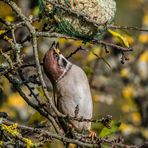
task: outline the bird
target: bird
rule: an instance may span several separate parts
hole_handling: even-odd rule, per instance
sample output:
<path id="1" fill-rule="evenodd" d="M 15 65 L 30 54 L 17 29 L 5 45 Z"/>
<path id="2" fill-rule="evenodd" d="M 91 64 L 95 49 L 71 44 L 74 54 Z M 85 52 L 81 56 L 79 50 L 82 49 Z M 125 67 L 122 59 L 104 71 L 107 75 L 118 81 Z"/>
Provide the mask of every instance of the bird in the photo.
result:
<path id="1" fill-rule="evenodd" d="M 55 105 L 60 112 L 68 116 L 69 117 L 74 117 L 91 120 L 93 113 L 93 103 L 89 84 L 88 79 L 84 71 L 78 66 L 72 63 L 65 58 L 59 51 L 59 44 L 54 42 L 53 43 L 49 49 L 45 54 L 43 61 L 43 68 L 46 75 L 48 77 L 52 84 L 56 97 L 54 100 Z M 85 132 L 87 133 L 88 132 L 89 137 L 93 138 L 97 136 L 95 132 L 91 130 L 91 122 L 82 121 L 82 122 L 77 121 L 69 119 L 68 121 L 64 121 L 64 119 L 59 119 L 59 122 L 61 126 L 67 135 L 73 136 L 71 131 L 75 131 L 79 133 Z"/>

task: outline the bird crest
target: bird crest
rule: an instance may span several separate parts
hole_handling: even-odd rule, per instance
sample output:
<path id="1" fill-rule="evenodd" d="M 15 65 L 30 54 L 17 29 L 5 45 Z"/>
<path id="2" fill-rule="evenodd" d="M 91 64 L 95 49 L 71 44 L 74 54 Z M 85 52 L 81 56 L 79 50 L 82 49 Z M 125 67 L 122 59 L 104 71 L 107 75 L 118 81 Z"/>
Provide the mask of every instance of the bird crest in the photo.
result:
<path id="1" fill-rule="evenodd" d="M 59 55 L 60 53 L 59 43 L 57 42 L 56 44 L 55 40 L 52 44 L 51 49 L 52 49 L 56 52 L 55 53 Z"/>

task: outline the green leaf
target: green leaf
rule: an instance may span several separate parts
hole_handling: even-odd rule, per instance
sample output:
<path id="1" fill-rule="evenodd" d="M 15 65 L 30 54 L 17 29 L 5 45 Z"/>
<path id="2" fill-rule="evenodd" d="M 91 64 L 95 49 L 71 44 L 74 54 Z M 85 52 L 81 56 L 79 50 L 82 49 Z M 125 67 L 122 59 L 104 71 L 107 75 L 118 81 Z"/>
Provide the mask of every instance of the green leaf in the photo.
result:
<path id="1" fill-rule="evenodd" d="M 90 76 L 91 75 L 93 71 L 91 70 L 93 69 L 88 66 L 86 66 L 85 65 L 84 70 L 87 76 Z"/>
<path id="2" fill-rule="evenodd" d="M 99 135 L 99 137 L 104 138 L 102 137 L 106 137 L 118 131 L 119 128 L 121 124 L 121 122 L 117 121 L 111 121 L 110 126 L 111 124 L 111 128 L 110 129 L 105 127 L 102 129 Z"/>
<path id="3" fill-rule="evenodd" d="M 40 13 L 44 14 L 45 11 L 44 4 L 43 0 L 37 0 L 37 2 L 39 9 Z"/>
<path id="4" fill-rule="evenodd" d="M 100 133 L 104 127 L 105 126 L 101 123 L 92 123 L 92 130 L 93 130 L 98 134 L 96 135 L 100 135 Z"/>

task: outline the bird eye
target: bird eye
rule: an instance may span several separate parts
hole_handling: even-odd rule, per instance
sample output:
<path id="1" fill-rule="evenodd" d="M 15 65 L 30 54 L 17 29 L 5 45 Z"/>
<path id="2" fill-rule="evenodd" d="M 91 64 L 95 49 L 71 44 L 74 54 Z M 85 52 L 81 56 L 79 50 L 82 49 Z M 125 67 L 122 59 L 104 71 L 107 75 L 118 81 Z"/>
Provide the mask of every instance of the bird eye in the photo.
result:
<path id="1" fill-rule="evenodd" d="M 54 59 L 58 59 L 59 55 L 58 57 L 58 54 L 54 54 Z"/>

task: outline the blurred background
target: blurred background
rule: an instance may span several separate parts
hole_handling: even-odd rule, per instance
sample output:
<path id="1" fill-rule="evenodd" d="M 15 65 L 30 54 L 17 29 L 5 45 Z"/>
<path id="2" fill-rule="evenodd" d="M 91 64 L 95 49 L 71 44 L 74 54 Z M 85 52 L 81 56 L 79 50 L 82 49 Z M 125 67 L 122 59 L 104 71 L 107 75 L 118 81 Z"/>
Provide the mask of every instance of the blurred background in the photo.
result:
<path id="1" fill-rule="evenodd" d="M 89 52 L 81 51 L 69 58 L 71 62 L 78 65 L 84 69 L 89 79 L 94 103 L 94 118 L 97 119 L 112 114 L 113 120 L 122 122 L 116 134 L 122 136 L 128 144 L 141 144 L 148 139 L 148 33 L 144 32 L 130 31 L 124 30 L 126 31 L 116 30 L 128 40 L 130 46 L 134 48 L 133 52 L 125 53 L 129 60 L 122 64 L 121 61 L 121 53 L 114 49 L 107 49 L 111 52 L 106 53 L 102 47 L 103 46 L 96 46 L 89 44 L 83 45 L 83 48 L 89 49 Z M 33 117 L 35 110 L 28 106 L 25 102 L 13 88 L 5 77 L 0 77 L 0 112 L 7 112 L 10 117 L 15 121 L 27 124 Z M 115 22 L 116 25 L 127 26 L 148 27 L 148 0 L 116 0 L 117 4 L 117 10 Z M 38 1 L 22 0 L 17 0 L 18 5 L 22 8 L 23 12 L 29 17 L 30 15 L 34 16 L 38 16 L 39 12 Z M 76 41 L 61 39 L 53 39 L 60 42 L 61 52 L 66 56 L 67 56 L 83 43 L 80 41 Z M 14 14 L 7 5 L 0 1 L 0 17 L 5 18 L 8 22 L 13 22 L 17 21 Z M 43 57 L 53 40 L 48 38 L 39 39 L 40 57 L 42 62 Z M 29 42 L 26 42 L 21 52 L 24 57 L 24 61 L 34 62 L 32 56 L 32 48 Z M 28 34 L 25 27 L 22 32 L 18 29 L 16 33 L 17 42 Z M 112 38 L 108 34 L 103 38 L 119 45 L 120 43 L 116 38 Z M 102 60 L 95 57 L 90 50 L 104 58 L 108 64 Z M 35 72 L 34 69 L 30 69 L 26 71 L 26 77 Z M 42 28 L 43 23 L 42 21 L 34 24 L 38 29 Z M 49 81 L 45 78 L 51 94 L 52 96 L 52 89 Z M 4 48 L 5 44 L 0 40 L 0 48 Z M 3 27 L 0 22 L 0 33 Z M 4 63 L 3 62 L 2 58 L 0 58 L 0 64 Z M 97 130 L 97 126 L 93 127 Z"/>

